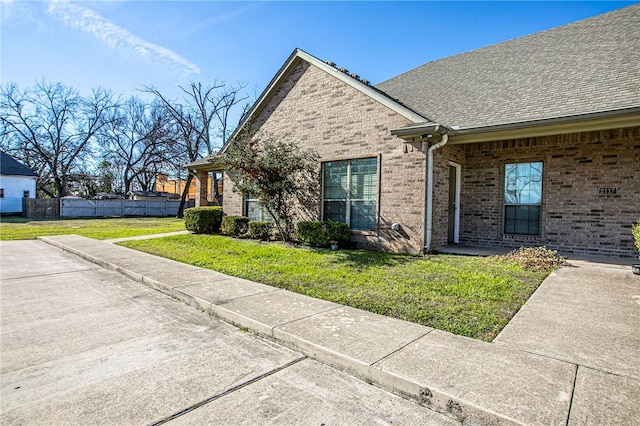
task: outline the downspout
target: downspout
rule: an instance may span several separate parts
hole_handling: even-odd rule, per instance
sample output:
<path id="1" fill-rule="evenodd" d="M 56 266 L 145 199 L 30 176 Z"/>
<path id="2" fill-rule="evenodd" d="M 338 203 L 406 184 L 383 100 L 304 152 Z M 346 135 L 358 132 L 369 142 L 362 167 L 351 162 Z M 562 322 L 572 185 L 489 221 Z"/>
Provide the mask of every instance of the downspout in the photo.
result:
<path id="1" fill-rule="evenodd" d="M 431 245 L 433 221 L 432 215 L 433 211 L 432 201 L 433 197 L 433 152 L 447 144 L 448 140 L 448 136 L 445 132 L 442 136 L 442 140 L 428 148 L 427 153 L 427 166 L 426 175 L 427 179 L 426 198 L 426 218 L 425 241 L 424 251 L 427 253 L 431 251 Z"/>

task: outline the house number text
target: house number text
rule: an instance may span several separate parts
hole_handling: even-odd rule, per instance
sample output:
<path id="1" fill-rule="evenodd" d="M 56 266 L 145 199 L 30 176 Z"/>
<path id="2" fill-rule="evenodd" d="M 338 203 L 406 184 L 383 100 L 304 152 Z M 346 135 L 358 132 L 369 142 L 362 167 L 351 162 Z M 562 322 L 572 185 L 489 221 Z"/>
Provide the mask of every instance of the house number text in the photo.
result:
<path id="1" fill-rule="evenodd" d="M 598 194 L 601 195 L 613 195 L 617 194 L 617 188 L 599 188 L 598 190 Z"/>

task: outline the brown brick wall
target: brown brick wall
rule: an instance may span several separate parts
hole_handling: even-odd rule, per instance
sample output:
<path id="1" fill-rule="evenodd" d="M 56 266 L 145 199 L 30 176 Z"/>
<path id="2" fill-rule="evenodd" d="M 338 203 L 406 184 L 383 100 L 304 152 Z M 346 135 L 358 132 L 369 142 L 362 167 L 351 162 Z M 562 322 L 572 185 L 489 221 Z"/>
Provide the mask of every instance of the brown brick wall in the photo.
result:
<path id="1" fill-rule="evenodd" d="M 240 215 L 244 214 L 243 209 L 243 198 L 241 194 L 234 190 L 234 185 L 232 180 L 229 176 L 229 173 L 224 172 L 223 177 L 224 187 L 224 191 L 223 210 L 225 214 L 230 215 Z"/>
<path id="2" fill-rule="evenodd" d="M 196 191 L 195 206 L 198 207 L 207 205 L 208 194 L 209 180 L 209 175 L 207 171 L 198 171 L 197 176 L 195 180 L 196 184 Z"/>
<path id="3" fill-rule="evenodd" d="M 524 245 L 542 245 L 568 252 L 633 256 L 635 252 L 630 229 L 640 215 L 640 128 L 632 128 L 598 132 L 592 132 L 464 145 L 450 144 L 434 152 L 434 184 L 432 249 L 447 245 L 449 178 L 448 166 L 452 162 L 461 165 L 460 244 L 517 247 Z M 405 154 L 402 139 L 390 135 L 390 130 L 410 123 L 406 119 L 320 69 L 301 61 L 290 73 L 255 118 L 253 125 L 272 136 L 297 140 L 303 149 L 314 149 L 323 161 L 376 157 L 379 163 L 379 217 L 377 230 L 370 232 L 353 231 L 353 238 L 363 247 L 420 253 L 424 245 L 424 234 L 426 146 L 417 143 L 408 145 Z M 502 235 L 504 164 L 509 163 L 539 161 L 544 162 L 541 235 L 532 237 Z M 231 180 L 225 174 L 225 195 L 224 206 L 226 214 L 242 214 L 242 197 L 234 192 Z M 321 219 L 320 194 L 307 209 L 299 211 L 298 220 Z M 600 187 L 617 187 L 617 195 L 597 195 Z M 401 231 L 392 231 L 391 223 L 401 224 Z"/>
<path id="4" fill-rule="evenodd" d="M 524 245 L 543 245 L 566 252 L 628 256 L 636 256 L 630 226 L 640 218 L 640 127 L 631 128 L 465 145 L 465 159 L 462 171 L 461 243 L 513 247 Z M 540 237 L 517 237 L 502 234 L 504 164 L 530 161 L 543 161 L 542 229 Z M 598 195 L 598 188 L 617 188 L 616 195 Z"/>
<path id="5" fill-rule="evenodd" d="M 375 157 L 379 162 L 379 218 L 378 229 L 373 232 L 353 231 L 353 237 L 360 246 L 416 253 L 421 252 L 424 242 L 424 187 L 425 163 L 423 153 L 410 147 L 404 154 L 402 139 L 390 135 L 390 129 L 408 125 L 409 121 L 376 101 L 316 67 L 301 61 L 285 79 L 254 120 L 254 127 L 273 136 L 297 140 L 303 149 L 312 149 L 318 152 L 322 161 Z M 238 194 L 232 193 L 230 179 L 225 179 L 225 210 L 227 214 L 241 214 L 242 204 Z M 320 219 L 321 207 L 319 193 L 310 213 L 298 216 L 300 220 Z M 396 222 L 402 225 L 401 231 L 391 231 L 391 224 Z"/>

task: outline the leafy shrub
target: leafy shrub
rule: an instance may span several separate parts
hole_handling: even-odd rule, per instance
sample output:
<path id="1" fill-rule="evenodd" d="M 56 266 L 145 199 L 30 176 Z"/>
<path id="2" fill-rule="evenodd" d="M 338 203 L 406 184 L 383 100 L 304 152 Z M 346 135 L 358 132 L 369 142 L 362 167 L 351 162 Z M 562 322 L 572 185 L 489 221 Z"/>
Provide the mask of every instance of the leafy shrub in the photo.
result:
<path id="1" fill-rule="evenodd" d="M 639 218 L 637 224 L 632 227 L 632 231 L 634 238 L 635 242 L 635 246 L 640 254 L 640 220 Z"/>
<path id="2" fill-rule="evenodd" d="M 244 216 L 223 216 L 221 224 L 221 230 L 222 234 L 232 236 L 240 236 L 248 232 L 249 219 Z"/>
<path id="3" fill-rule="evenodd" d="M 327 226 L 327 233 L 330 243 L 335 242 L 339 244 L 344 244 L 348 242 L 350 238 L 350 231 L 349 227 L 346 223 L 340 222 L 326 222 Z"/>
<path id="4" fill-rule="evenodd" d="M 219 232 L 223 214 L 221 207 L 197 207 L 193 208 L 185 209 L 184 215 L 185 225 L 186 229 L 197 234 L 207 233 L 208 234 Z"/>
<path id="5" fill-rule="evenodd" d="M 344 223 L 340 222 L 303 221 L 298 223 L 297 234 L 299 241 L 307 245 L 318 247 L 325 247 L 334 242 L 339 244 L 343 244 L 349 241 L 350 233 L 348 225 Z"/>
<path id="6" fill-rule="evenodd" d="M 525 269 L 533 271 L 541 271 L 555 268 L 563 264 L 566 260 L 563 256 L 558 255 L 557 251 L 548 249 L 543 246 L 541 247 L 521 247 L 508 253 L 508 254 L 498 257 L 505 259 L 514 260 L 520 264 Z"/>
<path id="7" fill-rule="evenodd" d="M 326 247 L 329 243 L 329 239 L 325 228 L 326 228 L 324 223 L 319 221 L 303 221 L 298 223 L 297 228 L 297 236 L 300 242 L 306 245 L 321 247 Z"/>
<path id="8" fill-rule="evenodd" d="M 248 229 L 248 236 L 253 239 L 257 239 L 265 241 L 269 240 L 271 236 L 273 229 L 273 223 L 269 222 L 261 221 L 253 221 L 249 222 Z"/>

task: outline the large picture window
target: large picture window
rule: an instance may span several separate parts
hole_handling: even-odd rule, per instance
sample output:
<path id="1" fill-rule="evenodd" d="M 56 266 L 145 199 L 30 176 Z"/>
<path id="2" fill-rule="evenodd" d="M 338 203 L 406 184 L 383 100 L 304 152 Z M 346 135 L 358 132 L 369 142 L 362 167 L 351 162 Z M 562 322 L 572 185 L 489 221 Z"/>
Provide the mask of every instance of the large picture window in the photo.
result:
<path id="1" fill-rule="evenodd" d="M 540 235 L 540 226 L 542 191 L 542 176 L 543 162 L 537 162 L 527 163 L 505 164 L 504 196 L 504 234 Z"/>
<path id="2" fill-rule="evenodd" d="M 377 160 L 374 158 L 353 160 L 328 162 L 323 164 L 323 220 L 343 222 L 347 223 L 351 229 L 362 230 L 374 230 L 376 226 L 377 180 Z"/>

